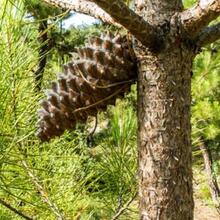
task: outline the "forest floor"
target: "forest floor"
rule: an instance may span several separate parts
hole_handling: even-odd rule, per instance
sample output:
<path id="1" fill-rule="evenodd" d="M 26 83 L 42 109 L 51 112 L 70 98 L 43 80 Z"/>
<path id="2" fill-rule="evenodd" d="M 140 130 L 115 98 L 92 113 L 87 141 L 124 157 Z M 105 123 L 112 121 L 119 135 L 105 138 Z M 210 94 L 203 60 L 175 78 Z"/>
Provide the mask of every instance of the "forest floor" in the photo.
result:
<path id="1" fill-rule="evenodd" d="M 193 183 L 194 189 L 194 201 L 195 205 L 194 212 L 194 220 L 220 220 L 220 216 L 212 203 L 211 196 L 209 192 L 209 188 L 208 188 L 206 172 L 205 173 L 204 167 L 202 163 L 202 159 L 198 164 L 194 164 L 193 171 L 193 179 L 194 185 Z"/>
<path id="2" fill-rule="evenodd" d="M 200 200 L 196 199 L 195 200 L 195 210 L 194 212 L 195 220 L 220 220 L 220 217 L 214 207 L 211 206 L 206 204 L 206 203 Z"/>

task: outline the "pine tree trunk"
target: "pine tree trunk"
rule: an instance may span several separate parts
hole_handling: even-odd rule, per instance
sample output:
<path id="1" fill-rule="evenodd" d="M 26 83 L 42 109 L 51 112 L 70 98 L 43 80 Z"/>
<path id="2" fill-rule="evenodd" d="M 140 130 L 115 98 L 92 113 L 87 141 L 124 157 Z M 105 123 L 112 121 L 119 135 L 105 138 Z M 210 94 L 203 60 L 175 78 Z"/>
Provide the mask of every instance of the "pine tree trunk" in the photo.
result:
<path id="1" fill-rule="evenodd" d="M 139 128 L 138 132 L 139 172 L 140 220 L 193 220 L 193 215 L 192 169 L 191 148 L 191 134 L 190 115 L 191 93 L 191 78 L 192 62 L 194 55 L 193 49 L 190 45 L 182 30 L 179 29 L 178 19 L 172 19 L 175 12 L 182 9 L 182 5 L 177 1 L 163 1 L 159 0 L 147 1 L 144 6 L 142 0 L 136 0 L 136 7 L 139 14 L 151 21 L 155 25 L 160 24 L 163 43 L 162 47 L 154 48 L 153 52 L 137 43 L 135 47 L 136 53 L 138 57 L 139 70 L 138 85 L 138 120 Z"/>
<path id="2" fill-rule="evenodd" d="M 191 57 L 187 52 L 174 47 L 160 54 L 145 53 L 139 63 L 139 78 L 138 95 L 139 99 L 138 103 L 139 141 L 139 151 L 140 191 L 139 189 L 141 219 L 145 220 L 150 219 L 155 219 L 165 220 L 169 219 L 176 220 L 188 220 L 193 219 L 192 177 L 191 143 L 190 134 L 191 136 L 190 117 L 190 105 L 191 99 L 190 95 L 191 71 Z"/>

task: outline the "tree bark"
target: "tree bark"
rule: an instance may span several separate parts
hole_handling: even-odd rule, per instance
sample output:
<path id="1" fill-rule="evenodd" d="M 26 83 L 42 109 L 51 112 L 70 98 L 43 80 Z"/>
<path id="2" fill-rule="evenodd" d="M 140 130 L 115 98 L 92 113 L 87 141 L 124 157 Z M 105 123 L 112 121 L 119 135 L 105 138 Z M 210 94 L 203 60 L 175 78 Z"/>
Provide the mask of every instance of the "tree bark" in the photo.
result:
<path id="1" fill-rule="evenodd" d="M 210 26 L 205 28 L 201 31 L 196 38 L 196 42 L 198 46 L 199 47 L 206 46 L 204 45 L 210 44 L 218 40 L 219 38 L 220 40 L 220 23 L 218 23 L 218 24 Z"/>
<path id="2" fill-rule="evenodd" d="M 190 112 L 191 98 L 191 76 L 192 62 L 194 55 L 193 49 L 188 42 L 179 28 L 178 20 L 173 17 L 174 11 L 181 10 L 181 4 L 173 1 L 151 1 L 151 7 L 147 7 L 147 14 L 145 7 L 141 7 L 141 1 L 137 0 L 136 5 L 138 12 L 155 25 L 162 24 L 161 29 L 161 35 L 163 35 L 164 43 L 163 48 L 152 52 L 138 43 L 135 48 L 138 59 L 139 70 L 138 83 L 138 140 L 139 162 L 139 175 L 140 219 L 145 220 L 193 220 L 193 215 L 192 169 L 191 138 Z M 159 17 L 154 17 L 155 13 Z"/>
<path id="3" fill-rule="evenodd" d="M 116 26 L 121 27 L 113 18 L 102 9 L 95 4 L 95 3 L 83 0 L 67 1 L 69 0 L 43 0 L 44 2 L 54 6 L 57 7 L 67 10 L 72 10 L 76 12 L 85 14 L 101 20 L 102 21 Z"/>
<path id="4" fill-rule="evenodd" d="M 35 73 L 35 76 L 36 88 L 38 91 L 41 90 L 41 86 L 43 77 L 44 70 L 47 62 L 47 55 L 46 57 L 48 50 L 48 42 L 47 27 L 48 29 L 47 19 L 40 21 L 38 32 L 39 32 L 39 41 L 40 45 L 39 50 L 39 57 L 38 68 Z"/>
<path id="5" fill-rule="evenodd" d="M 204 162 L 204 164 L 206 172 L 208 179 L 209 190 L 213 201 L 218 212 L 220 215 L 220 190 L 217 181 L 216 177 L 213 171 L 213 167 L 212 156 L 210 151 L 204 143 L 201 143 L 200 146 L 199 146 L 203 156 Z"/>
<path id="6" fill-rule="evenodd" d="M 89 0 L 95 2 L 98 6 L 102 8 L 108 13 L 124 27 L 140 41 L 143 45 L 148 46 L 152 46 L 157 40 L 158 36 L 154 27 L 147 22 L 140 16 L 137 14 L 132 10 L 121 0 Z"/>
<path id="7" fill-rule="evenodd" d="M 212 21 L 216 19 L 220 14 L 220 1 L 218 0 L 202 0 L 198 1 L 197 6 L 184 11 L 181 13 L 180 18 L 184 27 L 186 31 L 190 36 L 194 36 L 201 30 L 205 27 Z"/>
<path id="8" fill-rule="evenodd" d="M 139 133 L 138 139 L 139 141 L 139 179 L 140 213 L 143 220 L 153 219 L 168 220 L 166 219 L 179 220 L 188 220 L 193 219 L 192 177 L 191 141 L 190 138 L 191 133 L 190 120 L 190 104 L 191 100 L 190 96 L 191 70 L 191 56 L 188 56 L 188 51 L 178 51 L 173 46 L 172 50 L 158 54 L 153 54 L 145 51 L 144 57 L 139 61 L 138 111 Z"/>

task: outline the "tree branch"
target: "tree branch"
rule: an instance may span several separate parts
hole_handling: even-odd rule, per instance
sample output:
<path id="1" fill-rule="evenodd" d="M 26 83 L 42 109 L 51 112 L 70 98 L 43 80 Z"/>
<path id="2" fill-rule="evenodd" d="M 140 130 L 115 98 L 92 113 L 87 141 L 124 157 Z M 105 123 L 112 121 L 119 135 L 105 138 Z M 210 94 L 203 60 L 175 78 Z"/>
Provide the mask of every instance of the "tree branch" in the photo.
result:
<path id="1" fill-rule="evenodd" d="M 123 26 L 132 34 L 143 44 L 146 46 L 153 46 L 157 42 L 158 42 L 156 33 L 155 29 L 140 16 L 133 11 L 120 0 L 73 0 L 70 2 L 67 0 L 43 0 L 50 4 L 64 9 L 71 10 L 89 15 L 99 19 L 105 22 L 118 26 Z"/>
<path id="2" fill-rule="evenodd" d="M 198 4 L 196 6 L 185 11 L 180 14 L 181 21 L 185 30 L 192 36 L 196 36 L 196 34 L 209 24 L 209 23 L 217 18 L 220 14 L 220 1 L 218 0 L 200 0 Z"/>
<path id="3" fill-rule="evenodd" d="M 201 47 L 214 42 L 219 39 L 220 39 L 220 23 L 217 24 L 209 27 L 208 27 L 201 31 L 201 32 L 196 38 L 196 44 L 199 46 L 197 47 Z"/>
<path id="4" fill-rule="evenodd" d="M 88 0 L 95 3 L 101 8 L 105 11 L 116 21 L 123 26 L 132 34 L 143 44 L 146 46 L 153 46 L 157 40 L 157 35 L 155 29 L 147 22 L 140 16 L 137 14 L 126 5 L 123 1 L 119 0 Z"/>
<path id="5" fill-rule="evenodd" d="M 220 191 L 216 176 L 214 173 L 213 169 L 213 165 L 212 156 L 211 152 L 207 145 L 203 142 L 201 142 L 200 146 L 199 146 L 203 156 L 204 164 L 206 172 L 208 179 L 209 190 L 211 195 L 211 197 L 218 213 L 220 214 Z"/>
<path id="6" fill-rule="evenodd" d="M 46 203 L 57 218 L 57 220 L 65 220 L 65 218 L 58 208 L 55 203 L 54 203 L 50 200 L 46 191 L 40 182 L 40 181 L 36 175 L 34 174 L 25 160 L 22 160 L 22 164 L 27 173 L 35 186 L 36 189 L 40 194 L 42 201 Z"/>
<path id="7" fill-rule="evenodd" d="M 103 21 L 104 22 L 117 26 L 122 26 L 118 24 L 117 24 L 113 18 L 103 10 L 100 8 L 94 3 L 83 0 L 76 0 L 69 2 L 71 1 L 65 0 L 42 0 L 45 2 L 49 4 L 63 9 L 70 10 L 92 16 Z"/>
<path id="8" fill-rule="evenodd" d="M 4 201 L 5 200 L 0 199 L 0 204 L 4 206 L 10 210 L 11 211 L 23 218 L 27 220 L 34 220 L 32 218 L 24 214 L 15 208 L 11 206 L 11 205 Z"/>
<path id="9" fill-rule="evenodd" d="M 130 205 L 135 199 L 137 197 L 138 193 L 137 192 L 133 195 L 135 196 L 132 196 L 130 200 L 126 203 L 124 207 L 120 208 L 118 212 L 115 214 L 111 220 L 116 220 L 127 210 Z"/>

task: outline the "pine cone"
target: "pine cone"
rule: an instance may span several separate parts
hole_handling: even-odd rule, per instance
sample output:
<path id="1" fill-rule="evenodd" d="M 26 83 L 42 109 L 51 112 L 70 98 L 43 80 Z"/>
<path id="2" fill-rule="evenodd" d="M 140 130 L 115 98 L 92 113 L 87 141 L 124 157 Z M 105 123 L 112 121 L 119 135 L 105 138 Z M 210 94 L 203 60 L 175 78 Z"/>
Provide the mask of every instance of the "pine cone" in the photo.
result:
<path id="1" fill-rule="evenodd" d="M 77 123 L 85 123 L 89 115 L 90 116 L 96 116 L 99 111 L 105 111 L 108 105 L 115 105 L 116 98 L 125 96 L 123 95 L 130 90 L 130 85 L 133 83 L 137 76 L 137 69 L 133 57 L 133 52 L 131 55 L 131 49 L 130 44 L 126 38 L 119 35 L 114 37 L 110 32 L 107 35 L 99 37 L 94 37 L 90 39 L 84 48 L 78 48 L 79 60 L 71 62 L 64 66 L 64 74 L 60 74 L 58 77 L 58 81 L 52 83 L 52 89 L 47 91 L 47 99 L 41 102 L 42 107 L 38 112 L 39 116 L 37 136 L 43 141 L 48 141 L 55 136 L 59 136 L 67 129 L 74 129 Z"/>

